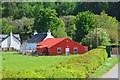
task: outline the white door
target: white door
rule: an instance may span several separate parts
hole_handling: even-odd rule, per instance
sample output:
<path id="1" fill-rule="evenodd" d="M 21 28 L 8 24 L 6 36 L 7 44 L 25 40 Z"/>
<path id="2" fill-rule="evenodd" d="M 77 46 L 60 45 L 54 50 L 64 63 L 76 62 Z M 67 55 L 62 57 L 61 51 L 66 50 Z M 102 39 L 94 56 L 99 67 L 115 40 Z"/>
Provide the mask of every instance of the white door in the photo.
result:
<path id="1" fill-rule="evenodd" d="M 69 54 L 70 53 L 70 49 L 68 48 L 65 49 L 66 54 Z"/>

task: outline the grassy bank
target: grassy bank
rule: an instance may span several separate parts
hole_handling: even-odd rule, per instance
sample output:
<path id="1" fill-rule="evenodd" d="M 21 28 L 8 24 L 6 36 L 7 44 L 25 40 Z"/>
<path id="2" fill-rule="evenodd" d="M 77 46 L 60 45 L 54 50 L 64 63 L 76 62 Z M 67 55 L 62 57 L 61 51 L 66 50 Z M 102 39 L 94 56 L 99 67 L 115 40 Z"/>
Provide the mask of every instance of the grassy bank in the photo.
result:
<path id="1" fill-rule="evenodd" d="M 101 76 L 108 71 L 113 67 L 119 62 L 120 62 L 120 56 L 113 56 L 109 58 L 108 58 L 104 64 L 93 73 L 95 74 L 91 74 L 90 77 L 93 78 L 97 78 Z"/>

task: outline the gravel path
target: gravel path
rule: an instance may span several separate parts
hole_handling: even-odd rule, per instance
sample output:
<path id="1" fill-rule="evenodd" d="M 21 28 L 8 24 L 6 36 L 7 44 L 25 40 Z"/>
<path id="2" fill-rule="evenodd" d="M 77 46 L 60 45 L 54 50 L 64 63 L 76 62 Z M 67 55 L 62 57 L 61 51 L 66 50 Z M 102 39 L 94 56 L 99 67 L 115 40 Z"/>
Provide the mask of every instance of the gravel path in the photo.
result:
<path id="1" fill-rule="evenodd" d="M 119 80 L 120 80 L 120 63 L 118 64 L 117 64 L 109 71 L 102 76 L 100 77 L 103 78 L 119 78 Z"/>

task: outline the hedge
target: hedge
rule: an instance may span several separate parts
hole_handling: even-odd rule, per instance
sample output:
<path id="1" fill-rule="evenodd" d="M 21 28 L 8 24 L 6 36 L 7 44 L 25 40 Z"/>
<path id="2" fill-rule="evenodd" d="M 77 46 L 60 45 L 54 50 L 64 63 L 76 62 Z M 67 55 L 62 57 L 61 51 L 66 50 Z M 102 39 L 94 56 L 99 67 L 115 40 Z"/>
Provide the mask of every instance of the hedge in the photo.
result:
<path id="1" fill-rule="evenodd" d="M 11 70 L 3 69 L 3 78 L 83 78 L 90 77 L 88 76 L 92 73 L 103 64 L 105 63 L 103 62 L 105 62 L 107 58 L 107 54 L 105 49 L 94 49 L 86 53 L 76 57 L 72 58 L 69 60 L 65 62 L 57 64 L 58 65 L 54 65 L 49 67 L 41 67 L 38 69 L 31 71 L 29 70 L 28 72 L 27 70 L 21 71 Z"/>

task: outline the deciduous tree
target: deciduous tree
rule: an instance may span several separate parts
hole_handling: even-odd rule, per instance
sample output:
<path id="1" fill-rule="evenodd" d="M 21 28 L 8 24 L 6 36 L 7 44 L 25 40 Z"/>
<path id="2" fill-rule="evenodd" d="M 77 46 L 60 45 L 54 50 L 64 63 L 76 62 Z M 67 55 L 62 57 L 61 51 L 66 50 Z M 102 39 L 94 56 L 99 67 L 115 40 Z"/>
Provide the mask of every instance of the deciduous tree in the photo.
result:
<path id="1" fill-rule="evenodd" d="M 98 42 L 99 46 L 105 46 L 110 44 L 110 38 L 108 34 L 105 32 L 107 31 L 101 28 L 97 28 L 97 36 L 96 33 L 96 29 L 93 29 L 95 30 L 90 32 L 85 36 L 86 37 L 82 39 L 81 43 L 84 45 L 89 46 L 90 49 L 90 47 L 95 48 L 96 46 L 96 38 L 98 35 Z"/>
<path id="2" fill-rule="evenodd" d="M 74 40 L 78 42 L 80 42 L 85 36 L 86 35 L 95 28 L 95 14 L 94 14 L 89 11 L 84 11 L 86 12 L 81 12 L 76 15 L 76 26 L 77 30 L 75 32 L 75 39 Z"/>
<path id="3" fill-rule="evenodd" d="M 56 9 L 45 8 L 47 9 L 40 9 L 38 13 L 36 14 L 35 18 L 34 29 L 38 30 L 36 31 L 38 32 L 42 33 L 40 32 L 46 32 L 50 29 L 52 31 L 56 29 L 59 25 L 61 25 L 60 21 L 59 23 L 59 17 L 58 19 L 57 14 L 55 10 Z"/>

